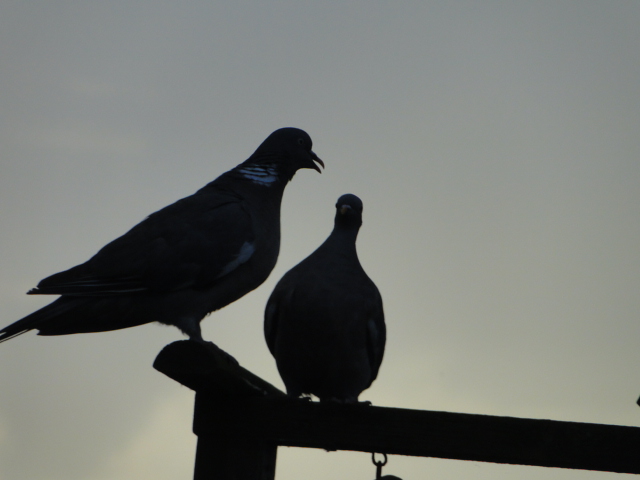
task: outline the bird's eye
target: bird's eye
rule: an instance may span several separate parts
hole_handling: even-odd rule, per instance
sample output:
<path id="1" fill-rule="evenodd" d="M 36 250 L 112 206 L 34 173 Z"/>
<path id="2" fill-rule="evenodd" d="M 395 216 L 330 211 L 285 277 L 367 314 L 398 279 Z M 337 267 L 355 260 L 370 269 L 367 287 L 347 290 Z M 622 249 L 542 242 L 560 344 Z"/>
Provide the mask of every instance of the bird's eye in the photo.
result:
<path id="1" fill-rule="evenodd" d="M 298 138 L 298 139 L 297 143 L 302 146 L 305 143 L 303 138 Z"/>

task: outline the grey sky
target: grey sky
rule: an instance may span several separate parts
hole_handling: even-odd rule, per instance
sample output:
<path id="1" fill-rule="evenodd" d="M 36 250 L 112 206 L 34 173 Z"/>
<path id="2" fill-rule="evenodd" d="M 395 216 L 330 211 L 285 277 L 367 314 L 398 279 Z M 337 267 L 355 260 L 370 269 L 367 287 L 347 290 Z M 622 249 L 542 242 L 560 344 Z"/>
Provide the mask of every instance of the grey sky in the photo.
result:
<path id="1" fill-rule="evenodd" d="M 640 426 L 640 348 L 640 28 L 640 5 L 637 1 L 493 2 L 350 2 L 345 5 L 310 2 L 20 2 L 8 0 L 0 6 L 0 250 L 0 324 L 7 325 L 52 300 L 23 295 L 43 277 L 78 264 L 152 212 L 192 192 L 245 159 L 270 132 L 285 125 L 306 129 L 326 167 L 323 175 L 301 170 L 284 193 L 282 251 L 276 268 L 263 287 L 203 321 L 203 335 L 234 355 L 245 367 L 278 386 L 283 386 L 262 337 L 262 308 L 279 277 L 323 242 L 332 227 L 334 202 L 347 191 L 362 197 L 365 208 L 358 246 L 362 264 L 380 288 L 385 304 L 389 339 L 379 378 L 361 397 L 386 406 Z M 196 443 L 190 431 L 193 394 L 150 368 L 163 345 L 182 338 L 177 329 L 150 325 L 111 333 L 44 338 L 30 333 L 0 345 L 0 480 L 191 479 Z M 614 475 L 393 456 L 384 472 L 407 478 L 604 479 Z M 375 477 L 367 454 L 279 449 L 278 480 Z"/>

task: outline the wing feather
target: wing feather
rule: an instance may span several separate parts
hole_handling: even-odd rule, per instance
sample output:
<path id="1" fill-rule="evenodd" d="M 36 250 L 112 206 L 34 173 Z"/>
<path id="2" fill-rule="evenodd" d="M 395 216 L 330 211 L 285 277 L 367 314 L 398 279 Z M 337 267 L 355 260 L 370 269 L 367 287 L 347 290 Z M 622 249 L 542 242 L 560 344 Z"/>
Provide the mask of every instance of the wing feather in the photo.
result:
<path id="1" fill-rule="evenodd" d="M 105 246 L 87 262 L 44 279 L 29 294 L 55 294 L 80 296 L 117 295 L 148 291 L 165 292 L 189 288 L 204 288 L 250 259 L 254 237 L 251 225 L 251 218 L 238 197 L 215 191 L 198 193 L 183 199 L 151 215 L 126 233 Z"/>

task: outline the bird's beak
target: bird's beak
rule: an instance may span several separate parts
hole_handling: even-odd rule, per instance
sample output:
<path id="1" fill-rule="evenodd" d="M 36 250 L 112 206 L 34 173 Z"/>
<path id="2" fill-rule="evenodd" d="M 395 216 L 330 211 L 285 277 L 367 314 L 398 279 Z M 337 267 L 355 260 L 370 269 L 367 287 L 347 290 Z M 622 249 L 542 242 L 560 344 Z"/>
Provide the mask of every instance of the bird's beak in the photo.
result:
<path id="1" fill-rule="evenodd" d="M 344 215 L 347 211 L 351 210 L 351 206 L 345 204 L 340 207 L 340 211 L 341 215 Z"/>
<path id="2" fill-rule="evenodd" d="M 310 156 L 312 160 L 310 168 L 314 169 L 320 173 L 322 173 L 321 169 L 319 168 L 320 167 L 313 162 L 317 162 L 319 164 L 324 168 L 325 166 L 323 161 L 312 151 L 310 151 Z"/>

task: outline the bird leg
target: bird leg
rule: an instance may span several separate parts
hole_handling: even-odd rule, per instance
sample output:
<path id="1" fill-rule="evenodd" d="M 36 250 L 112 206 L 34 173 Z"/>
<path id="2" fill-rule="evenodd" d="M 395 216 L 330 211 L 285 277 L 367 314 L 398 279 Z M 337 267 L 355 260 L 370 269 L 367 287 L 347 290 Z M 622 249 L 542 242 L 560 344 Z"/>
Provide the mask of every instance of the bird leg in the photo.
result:
<path id="1" fill-rule="evenodd" d="M 192 317 L 181 317 L 174 325 L 180 329 L 184 334 L 188 336 L 190 340 L 195 341 L 201 343 L 208 343 L 203 340 L 201 332 L 200 321 Z"/>
<path id="2" fill-rule="evenodd" d="M 239 362 L 234 357 L 217 346 L 217 345 L 210 341 L 205 341 L 202 336 L 201 331 L 200 322 L 190 317 L 184 317 L 180 319 L 180 321 L 176 322 L 176 326 L 182 330 L 189 338 L 189 340 L 201 344 L 207 348 L 214 351 L 230 365 L 235 366 L 239 366 Z"/>

